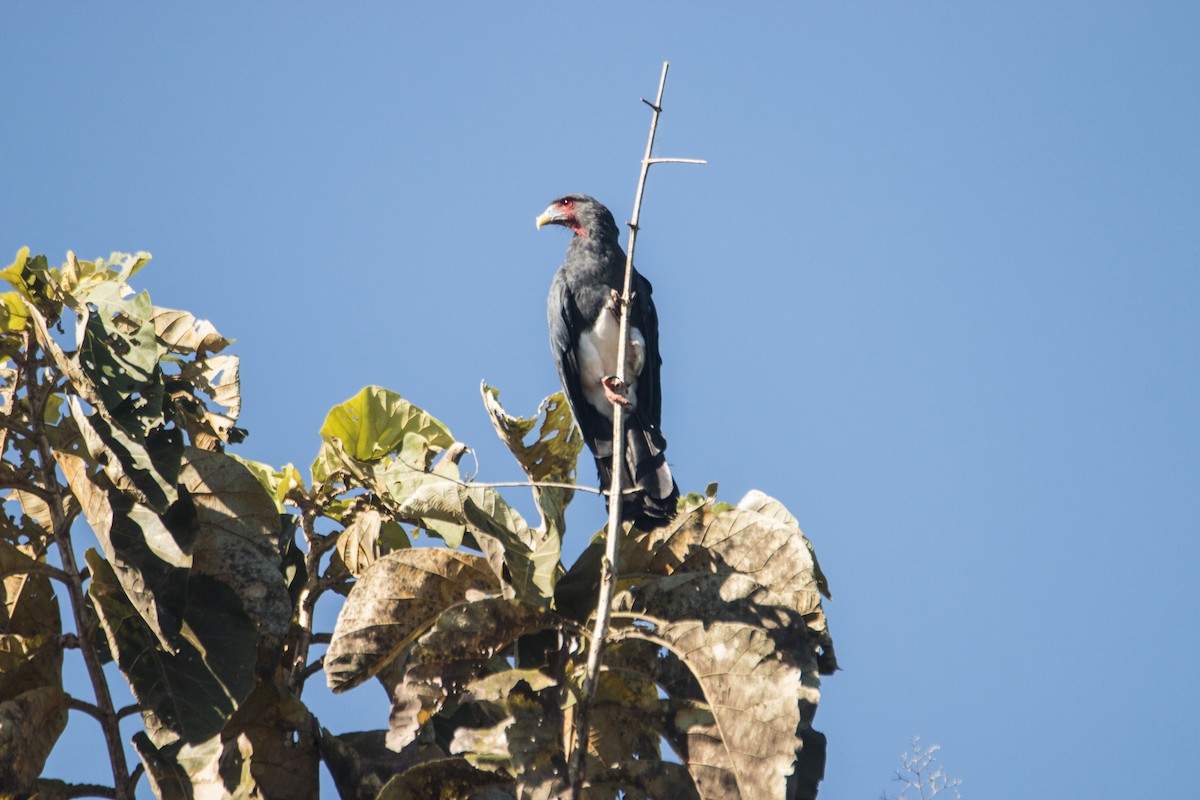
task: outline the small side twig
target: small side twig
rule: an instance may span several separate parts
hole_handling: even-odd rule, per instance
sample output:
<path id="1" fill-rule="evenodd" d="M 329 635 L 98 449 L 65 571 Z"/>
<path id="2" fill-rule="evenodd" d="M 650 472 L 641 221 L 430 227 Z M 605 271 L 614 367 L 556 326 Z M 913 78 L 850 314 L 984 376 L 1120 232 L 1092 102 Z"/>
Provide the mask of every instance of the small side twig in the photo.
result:
<path id="1" fill-rule="evenodd" d="M 625 457 L 624 446 L 625 409 L 622 405 L 613 404 L 613 437 L 612 472 L 605 554 L 601 563 L 601 579 L 595 620 L 582 689 L 582 696 L 575 715 L 575 742 L 568 766 L 573 798 L 580 798 L 583 785 L 590 726 L 590 712 L 603 661 L 603 650 L 609 632 L 612 605 L 619 567 L 619 546 L 621 530 L 622 465 Z M 631 220 L 622 293 L 621 297 L 617 362 L 617 380 L 623 386 L 627 381 L 627 350 L 629 342 L 629 314 L 625 311 L 631 306 L 633 263 L 643 195 L 650 165 L 657 163 L 706 163 L 698 160 L 652 158 L 669 62 L 663 62 L 656 102 L 644 101 L 653 111 L 645 153 L 642 161 Z"/>

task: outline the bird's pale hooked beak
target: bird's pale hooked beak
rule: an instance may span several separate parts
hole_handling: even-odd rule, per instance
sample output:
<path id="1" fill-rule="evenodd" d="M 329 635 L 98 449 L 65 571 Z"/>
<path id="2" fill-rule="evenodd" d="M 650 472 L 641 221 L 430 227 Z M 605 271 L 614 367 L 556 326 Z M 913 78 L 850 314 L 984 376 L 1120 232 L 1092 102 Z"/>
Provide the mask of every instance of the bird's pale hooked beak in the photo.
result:
<path id="1" fill-rule="evenodd" d="M 538 229 L 548 224 L 554 224 L 561 223 L 565 218 L 555 205 L 551 205 L 540 215 L 536 218 L 535 222 Z"/>

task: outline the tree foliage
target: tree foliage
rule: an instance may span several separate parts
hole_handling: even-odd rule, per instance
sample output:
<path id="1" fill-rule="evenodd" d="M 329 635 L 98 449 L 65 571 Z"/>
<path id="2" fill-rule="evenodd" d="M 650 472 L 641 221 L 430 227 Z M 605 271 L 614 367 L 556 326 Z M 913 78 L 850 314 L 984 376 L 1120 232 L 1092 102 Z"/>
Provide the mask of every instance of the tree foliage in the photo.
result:
<path id="1" fill-rule="evenodd" d="M 112 797 L 128 798 L 143 777 L 158 797 L 317 797 L 319 763 L 324 762 L 343 798 L 556 798 L 569 793 L 566 770 L 580 703 L 593 704 L 583 794 L 589 798 L 814 798 L 824 765 L 824 738 L 812 728 L 820 676 L 837 668 L 821 602 L 828 589 L 810 544 L 782 503 L 755 491 L 733 506 L 716 500 L 716 487 L 685 497 L 672 523 L 651 533 L 626 528 L 613 629 L 594 698 L 581 695 L 600 573 L 601 535 L 568 568 L 560 555 L 581 441 L 562 395 L 553 395 L 528 419 L 507 414 L 492 387 L 482 389 L 485 411 L 532 483 L 539 520 L 526 520 L 494 487 L 465 480 L 457 464 L 467 449 L 442 422 L 390 390 L 369 386 L 328 413 L 309 473 L 245 460 L 225 451 L 242 441 L 238 361 L 214 326 L 183 311 L 160 308 L 128 286 L 148 254 L 82 262 L 72 255 L 57 269 L 23 249 L 2 276 L 13 289 L 0 296 L 0 486 L 5 491 L 0 526 L 0 797 L 71 797 L 79 789 L 41 775 L 72 708 L 100 723 L 113 765 Z M 334 734 L 302 702 L 304 682 L 321 670 L 336 693 L 372 680 L 383 688 L 377 730 Z M 80 651 L 95 699 L 62 684 L 62 662 L 67 649 Z M 129 683 L 137 707 L 114 709 L 102 666 L 113 660 Z M 314 609 L 321 596 L 344 597 L 333 632 L 314 631 Z M 131 770 L 118 722 L 136 712 L 143 726 L 130 742 L 140 764 Z"/>

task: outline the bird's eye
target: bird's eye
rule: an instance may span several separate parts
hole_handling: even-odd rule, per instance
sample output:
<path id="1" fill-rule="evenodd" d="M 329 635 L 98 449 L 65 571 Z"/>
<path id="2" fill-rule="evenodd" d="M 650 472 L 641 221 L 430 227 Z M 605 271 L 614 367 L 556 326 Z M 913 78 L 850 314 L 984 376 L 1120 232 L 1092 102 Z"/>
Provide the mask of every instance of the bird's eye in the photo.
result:
<path id="1" fill-rule="evenodd" d="M 560 201 L 560 205 L 564 208 L 570 208 L 573 204 L 573 200 L 569 199 L 564 199 Z"/>

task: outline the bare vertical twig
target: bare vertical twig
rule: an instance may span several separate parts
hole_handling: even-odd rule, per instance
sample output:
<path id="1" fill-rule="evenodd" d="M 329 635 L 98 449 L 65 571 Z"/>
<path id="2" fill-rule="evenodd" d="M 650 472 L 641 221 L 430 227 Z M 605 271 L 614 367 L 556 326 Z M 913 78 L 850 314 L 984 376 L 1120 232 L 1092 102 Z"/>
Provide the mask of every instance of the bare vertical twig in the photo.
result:
<path id="1" fill-rule="evenodd" d="M 613 403 L 613 433 L 612 476 L 609 492 L 609 514 L 606 535 L 606 550 L 601 565 L 601 579 L 596 616 L 580 702 L 575 717 L 576 737 L 569 767 L 573 797 L 578 798 L 583 780 L 590 726 L 590 709 L 601 667 L 603 651 L 611 620 L 611 608 L 619 565 L 619 549 L 623 492 L 621 467 L 624 461 L 624 438 L 625 410 L 622 405 Z M 645 153 L 642 162 L 631 219 L 628 223 L 630 230 L 621 302 L 617 367 L 618 385 L 627 386 L 627 353 L 629 334 L 629 313 L 635 245 L 639 227 L 641 206 L 649 167 L 655 163 L 706 163 L 700 160 L 682 159 L 654 159 L 652 155 L 669 64 L 664 60 L 656 99 L 653 103 L 642 99 L 653 111 Z"/>

